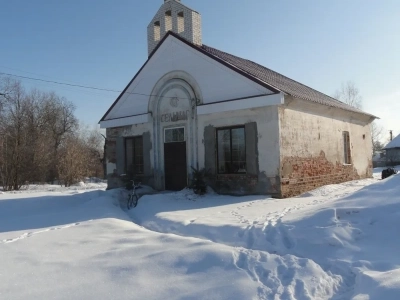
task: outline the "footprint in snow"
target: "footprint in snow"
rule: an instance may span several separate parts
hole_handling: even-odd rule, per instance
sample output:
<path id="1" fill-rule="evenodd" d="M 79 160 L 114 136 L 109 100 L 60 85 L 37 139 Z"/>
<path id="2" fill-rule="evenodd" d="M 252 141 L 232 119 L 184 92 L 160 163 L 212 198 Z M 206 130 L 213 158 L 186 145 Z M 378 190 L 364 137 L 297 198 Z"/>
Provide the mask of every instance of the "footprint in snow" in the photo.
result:
<path id="1" fill-rule="evenodd" d="M 189 225 L 192 224 L 197 220 L 195 219 L 191 219 L 186 221 L 185 220 L 185 225 Z"/>
<path id="2" fill-rule="evenodd" d="M 67 228 L 75 226 L 80 225 L 80 221 L 76 223 L 69 224 L 61 227 L 54 227 L 39 231 L 33 232 L 24 233 L 18 237 L 11 239 L 7 239 L 0 241 L 0 245 L 1 243 L 5 244 L 15 242 L 19 240 L 27 238 L 37 234 L 46 232 L 51 231 Z"/>

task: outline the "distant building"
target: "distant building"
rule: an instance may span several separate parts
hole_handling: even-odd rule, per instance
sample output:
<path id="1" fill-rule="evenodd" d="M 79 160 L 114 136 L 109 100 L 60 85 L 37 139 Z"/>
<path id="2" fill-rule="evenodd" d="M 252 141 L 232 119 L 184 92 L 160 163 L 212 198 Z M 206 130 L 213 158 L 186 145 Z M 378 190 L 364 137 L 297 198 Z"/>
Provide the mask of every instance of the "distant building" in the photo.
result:
<path id="1" fill-rule="evenodd" d="M 400 134 L 399 134 L 384 147 L 384 149 L 386 152 L 386 162 L 387 166 L 393 166 L 400 165 Z"/>
<path id="2" fill-rule="evenodd" d="M 373 162 L 373 166 L 374 168 L 379 167 L 385 167 L 387 163 L 386 160 L 386 155 L 385 151 L 376 151 L 373 156 L 372 160 Z"/>
<path id="3" fill-rule="evenodd" d="M 192 168 L 206 168 L 212 173 L 207 182 L 216 192 L 230 194 L 266 194 L 278 197 L 284 197 L 296 195 L 319 186 L 372 176 L 372 147 L 370 126 L 375 117 L 339 101 L 252 61 L 244 59 L 203 44 L 200 14 L 176 0 L 166 0 L 147 27 L 148 59 L 101 119 L 100 126 L 107 129 L 107 167 L 109 188 L 120 186 L 117 174 L 134 173 L 142 182 L 160 190 L 179 190 L 187 186 L 192 177 Z"/>

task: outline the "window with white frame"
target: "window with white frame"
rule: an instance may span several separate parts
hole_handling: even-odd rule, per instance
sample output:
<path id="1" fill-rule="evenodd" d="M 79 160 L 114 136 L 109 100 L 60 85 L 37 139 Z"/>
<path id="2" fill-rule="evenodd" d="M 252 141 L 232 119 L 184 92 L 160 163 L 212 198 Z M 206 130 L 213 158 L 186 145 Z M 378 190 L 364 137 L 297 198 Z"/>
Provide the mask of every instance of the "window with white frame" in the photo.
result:
<path id="1" fill-rule="evenodd" d="M 164 131 L 164 143 L 183 142 L 185 141 L 185 128 L 183 127 L 179 127 L 175 128 L 165 128 Z"/>

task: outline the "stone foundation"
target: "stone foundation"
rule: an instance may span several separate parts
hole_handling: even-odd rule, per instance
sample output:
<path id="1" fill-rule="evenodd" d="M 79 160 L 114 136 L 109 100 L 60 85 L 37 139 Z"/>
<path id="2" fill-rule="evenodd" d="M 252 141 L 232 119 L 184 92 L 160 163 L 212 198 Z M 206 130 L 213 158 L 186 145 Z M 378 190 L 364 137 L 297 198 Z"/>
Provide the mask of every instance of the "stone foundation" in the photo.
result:
<path id="1" fill-rule="evenodd" d="M 327 160 L 323 151 L 321 151 L 320 155 L 317 157 L 302 158 L 304 157 L 283 157 L 281 164 L 281 197 L 285 198 L 295 196 L 322 186 L 330 184 L 335 184 L 357 179 L 369 177 L 367 174 L 361 177 L 357 172 L 353 165 L 345 165 L 339 162 L 333 163 Z"/>
<path id="2" fill-rule="evenodd" d="M 280 197 L 279 188 L 279 177 L 268 177 L 263 173 L 258 175 L 244 174 L 218 174 L 214 176 L 208 178 L 207 183 L 210 186 L 219 194 L 232 195 L 242 196 L 243 195 L 267 195 L 275 197 Z"/>
<path id="3" fill-rule="evenodd" d="M 258 181 L 258 177 L 254 175 L 242 174 L 217 174 L 212 180 L 211 185 L 217 193 L 224 194 L 239 195 L 243 195 L 251 193 L 256 189 Z"/>

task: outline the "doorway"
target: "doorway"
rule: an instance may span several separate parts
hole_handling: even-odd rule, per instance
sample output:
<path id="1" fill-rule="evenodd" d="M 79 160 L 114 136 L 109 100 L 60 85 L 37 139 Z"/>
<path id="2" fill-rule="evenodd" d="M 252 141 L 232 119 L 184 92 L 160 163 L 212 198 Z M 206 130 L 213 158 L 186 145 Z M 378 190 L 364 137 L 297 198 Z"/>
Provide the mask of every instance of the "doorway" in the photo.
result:
<path id="1" fill-rule="evenodd" d="M 185 129 L 184 127 L 180 127 L 176 128 L 165 128 L 164 133 L 164 162 L 165 184 L 165 190 L 178 191 L 184 189 L 187 185 L 187 157 L 186 152 Z"/>

